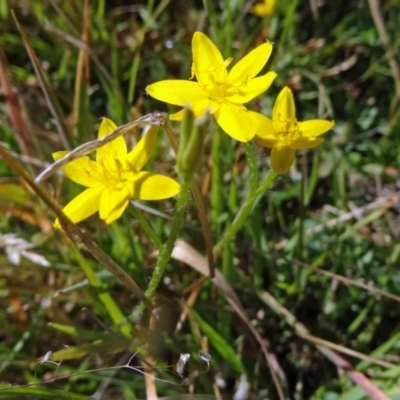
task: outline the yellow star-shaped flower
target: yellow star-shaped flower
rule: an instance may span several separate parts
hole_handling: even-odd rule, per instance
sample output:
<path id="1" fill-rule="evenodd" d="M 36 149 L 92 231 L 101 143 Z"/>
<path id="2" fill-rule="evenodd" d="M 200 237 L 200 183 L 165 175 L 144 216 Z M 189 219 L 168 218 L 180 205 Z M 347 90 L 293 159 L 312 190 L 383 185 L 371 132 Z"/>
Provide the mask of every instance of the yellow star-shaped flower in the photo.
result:
<path id="1" fill-rule="evenodd" d="M 154 149 L 157 133 L 157 128 L 152 126 L 131 152 L 127 152 L 126 142 L 121 136 L 97 150 L 95 162 L 86 156 L 78 158 L 62 167 L 62 171 L 73 181 L 88 188 L 67 204 L 62 211 L 75 223 L 79 222 L 99 211 L 100 218 L 108 224 L 112 223 L 120 217 L 127 206 L 130 199 L 153 200 L 160 200 L 175 196 L 180 191 L 180 185 L 174 180 L 166 176 L 141 170 L 149 159 Z M 104 118 L 99 128 L 98 139 L 114 131 L 117 127 L 111 120 Z M 67 151 L 53 152 L 53 157 L 56 161 L 66 155 Z M 57 218 L 54 228 L 60 228 L 60 224 Z"/>
<path id="2" fill-rule="evenodd" d="M 260 17 L 265 17 L 273 14 L 275 9 L 276 1 L 277 0 L 263 0 L 259 2 L 257 2 L 251 7 L 250 11 Z"/>
<path id="3" fill-rule="evenodd" d="M 292 92 L 288 87 L 284 87 L 280 92 L 274 106 L 273 111 L 272 120 L 258 113 L 252 113 L 256 126 L 256 132 L 255 141 L 260 145 L 271 149 L 271 168 L 278 174 L 284 174 L 289 170 L 295 159 L 295 151 L 301 149 L 308 149 L 316 147 L 324 141 L 318 136 L 330 130 L 334 125 L 333 121 L 317 119 L 303 122 L 298 122 L 296 118 L 296 113 L 294 100 Z"/>
<path id="4" fill-rule="evenodd" d="M 148 86 L 146 90 L 148 94 L 161 101 L 180 106 L 190 105 L 196 119 L 202 117 L 208 109 L 222 129 L 233 138 L 242 142 L 249 142 L 255 136 L 255 128 L 250 113 L 243 104 L 248 102 L 268 89 L 276 76 L 276 72 L 269 72 L 264 75 L 256 77 L 267 62 L 272 51 L 272 44 L 267 42 L 254 49 L 242 59 L 228 72 L 227 68 L 233 58 L 225 60 L 213 42 L 202 32 L 195 32 L 192 41 L 193 62 L 192 67 L 192 77 L 196 77 L 197 81 L 179 80 L 168 80 L 157 82 Z M 183 110 L 170 116 L 172 120 L 182 120 Z"/>

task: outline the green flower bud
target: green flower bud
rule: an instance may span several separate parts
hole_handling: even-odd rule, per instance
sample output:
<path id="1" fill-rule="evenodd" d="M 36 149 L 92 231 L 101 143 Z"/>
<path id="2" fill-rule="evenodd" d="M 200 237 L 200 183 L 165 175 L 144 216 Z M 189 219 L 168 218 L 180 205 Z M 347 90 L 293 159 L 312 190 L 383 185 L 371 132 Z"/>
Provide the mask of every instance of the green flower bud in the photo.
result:
<path id="1" fill-rule="evenodd" d="M 205 117 L 195 120 L 193 112 L 191 111 L 189 107 L 185 107 L 184 117 L 182 121 L 181 130 L 178 158 L 177 162 L 179 175 L 186 181 L 191 179 L 191 178 L 198 168 L 202 158 L 203 154 L 205 131 L 205 123 L 208 118 L 208 113 Z"/>

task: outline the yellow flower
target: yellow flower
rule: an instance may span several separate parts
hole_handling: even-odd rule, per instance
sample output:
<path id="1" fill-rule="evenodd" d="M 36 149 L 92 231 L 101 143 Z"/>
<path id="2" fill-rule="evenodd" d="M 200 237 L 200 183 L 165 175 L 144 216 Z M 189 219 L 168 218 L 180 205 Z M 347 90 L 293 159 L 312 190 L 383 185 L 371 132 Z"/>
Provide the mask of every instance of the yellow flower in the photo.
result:
<path id="1" fill-rule="evenodd" d="M 258 113 L 252 113 L 256 126 L 256 133 L 255 140 L 260 145 L 271 149 L 271 168 L 278 174 L 284 174 L 290 169 L 295 159 L 295 151 L 301 149 L 307 149 L 316 147 L 324 141 L 317 137 L 326 132 L 334 126 L 334 122 L 319 119 L 302 122 L 297 121 L 294 101 L 292 92 L 288 87 L 284 87 L 280 92 L 274 106 L 273 111 L 272 120 Z"/>
<path id="2" fill-rule="evenodd" d="M 259 16 L 260 17 L 265 17 L 273 14 L 275 9 L 276 0 L 261 0 L 263 1 L 259 2 L 252 6 L 253 7 L 249 10 L 253 13 Z"/>
<path id="3" fill-rule="evenodd" d="M 128 153 L 125 140 L 121 136 L 97 150 L 95 162 L 86 156 L 78 158 L 62 167 L 63 172 L 73 181 L 88 188 L 66 205 L 63 211 L 74 223 L 80 222 L 99 211 L 100 218 L 109 224 L 118 219 L 128 205 L 129 199 L 158 200 L 174 197 L 180 191 L 180 185 L 174 180 L 165 176 L 141 170 L 150 157 L 154 149 L 157 133 L 157 128 L 151 126 L 149 130 L 137 144 L 132 151 Z M 111 120 L 104 118 L 100 126 L 98 135 L 99 139 L 118 128 Z M 67 151 L 53 152 L 53 158 L 57 160 L 66 155 Z M 58 218 L 55 223 L 55 228 L 61 228 Z"/>
<path id="4" fill-rule="evenodd" d="M 202 117 L 208 109 L 223 130 L 233 138 L 242 142 L 248 142 L 254 137 L 255 132 L 253 121 L 250 113 L 243 105 L 267 90 L 275 78 L 277 73 L 272 72 L 256 77 L 268 60 L 272 51 L 272 44 L 267 42 L 254 49 L 242 59 L 228 72 L 227 68 L 233 58 L 225 60 L 213 42 L 204 34 L 200 32 L 195 32 L 192 41 L 193 62 L 192 67 L 192 78 L 196 76 L 197 82 L 185 80 L 165 80 L 149 85 L 146 89 L 148 94 L 157 99 L 168 103 L 180 106 L 190 105 L 196 119 Z M 170 116 L 172 120 L 182 120 L 183 110 Z"/>

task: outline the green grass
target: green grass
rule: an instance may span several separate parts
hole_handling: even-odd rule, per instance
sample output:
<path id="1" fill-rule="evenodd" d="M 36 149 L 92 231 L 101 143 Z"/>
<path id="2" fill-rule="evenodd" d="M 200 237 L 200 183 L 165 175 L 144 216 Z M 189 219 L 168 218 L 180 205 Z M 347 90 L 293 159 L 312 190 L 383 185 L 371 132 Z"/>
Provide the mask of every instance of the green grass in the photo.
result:
<path id="1" fill-rule="evenodd" d="M 196 399 L 232 398 L 245 375 L 251 399 L 323 399 L 330 400 L 400 398 L 398 362 L 400 322 L 399 237 L 400 108 L 398 66 L 389 63 L 390 53 L 399 54 L 399 0 L 389 0 L 374 10 L 375 0 L 323 2 L 278 0 L 275 14 L 264 19 L 246 12 L 246 0 L 229 1 L 93 2 L 69 2 L 0 0 L 0 239 L 0 398 L 90 398 L 146 398 L 154 386 L 140 371 L 156 377 L 154 384 L 160 397 L 185 400 L 192 389 Z M 260 190 L 270 173 L 269 152 L 256 145 L 242 145 L 223 134 L 213 120 L 207 130 L 197 179 L 200 192 L 184 198 L 155 202 L 138 202 L 114 224 L 106 225 L 96 215 L 65 232 L 52 229 L 57 210 L 49 202 L 53 198 L 61 208 L 82 190 L 58 172 L 39 185 L 30 183 L 52 161 L 51 152 L 73 148 L 96 138 L 100 117 L 107 116 L 121 126 L 151 112 L 177 112 L 179 108 L 156 101 L 144 93 L 147 85 L 165 79 L 188 79 L 191 74 L 191 38 L 196 29 L 208 34 L 225 56 L 237 60 L 266 39 L 275 43 L 271 58 L 264 71 L 274 70 L 279 75 L 270 89 L 247 106 L 270 116 L 277 93 L 286 85 L 293 89 L 299 119 L 335 119 L 335 125 L 318 149 L 298 152 L 295 166 L 286 174 L 270 181 Z M 177 178 L 178 172 L 168 130 L 160 129 L 156 150 L 146 168 Z M 34 244 L 15 266 L 10 259 L 8 233 Z M 156 288 L 152 301 L 158 320 L 153 316 L 134 290 L 135 282 L 148 295 Z M 203 232 L 205 219 L 199 216 L 199 199 L 204 199 L 210 231 L 205 243 Z M 190 353 L 183 380 L 175 371 L 180 354 Z M 202 255 L 211 254 L 213 244 L 216 278 L 208 279 L 208 263 Z M 141 135 L 141 128 L 135 126 L 125 137 L 131 147 Z M 168 250 L 176 233 L 181 241 L 171 259 Z M 198 356 L 201 348 L 212 357 L 209 366 Z M 42 255 L 51 265 L 44 268 L 31 252 Z M 53 363 L 36 364 L 51 350 Z M 169 122 L 179 143 L 180 124 Z M 216 375 L 226 384 L 217 390 L 213 386 Z M 150 281 L 156 268 L 161 275 L 159 284 Z M 383 46 L 381 17 L 389 42 Z M 370 394 L 375 386 L 383 396 Z"/>

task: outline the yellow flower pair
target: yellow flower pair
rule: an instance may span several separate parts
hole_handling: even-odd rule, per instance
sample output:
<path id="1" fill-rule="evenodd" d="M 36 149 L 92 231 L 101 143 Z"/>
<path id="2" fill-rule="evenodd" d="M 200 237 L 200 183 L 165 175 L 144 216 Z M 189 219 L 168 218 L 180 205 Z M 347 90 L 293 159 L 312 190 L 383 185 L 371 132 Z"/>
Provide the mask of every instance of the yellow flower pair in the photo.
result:
<path id="1" fill-rule="evenodd" d="M 195 117 L 200 118 L 208 111 L 213 115 L 222 129 L 233 138 L 246 143 L 254 138 L 262 146 L 271 148 L 271 167 L 278 174 L 283 174 L 289 170 L 294 161 L 296 150 L 316 147 L 324 140 L 317 137 L 332 128 L 333 122 L 323 120 L 297 121 L 292 91 L 286 87 L 279 94 L 273 109 L 272 120 L 258 113 L 248 110 L 244 105 L 267 90 L 277 76 L 273 71 L 257 77 L 267 62 L 272 51 L 272 44 L 267 42 L 254 49 L 228 71 L 232 58 L 225 60 L 213 42 L 201 32 L 195 32 L 192 41 L 193 60 L 192 69 L 192 78 L 196 77 L 196 81 L 168 80 L 155 83 L 147 87 L 147 92 L 156 99 L 179 106 L 190 105 Z M 75 223 L 84 220 L 98 211 L 101 219 L 109 224 L 119 218 L 129 203 L 129 199 L 160 200 L 175 196 L 180 191 L 180 185 L 172 178 L 141 170 L 154 150 L 157 132 L 157 128 L 151 127 L 133 150 L 128 153 L 124 138 L 120 137 L 98 149 L 95 162 L 86 156 L 77 159 L 64 166 L 62 170 L 73 181 L 88 188 L 71 201 L 62 211 Z M 118 127 L 110 120 L 105 118 L 101 123 L 98 136 L 99 139 L 113 131 Z M 170 116 L 171 120 L 182 120 L 184 110 Z M 56 161 L 69 152 L 62 151 L 52 154 Z M 54 227 L 59 228 L 60 224 L 57 219 Z"/>
<path id="2" fill-rule="evenodd" d="M 224 59 L 215 45 L 207 36 L 200 32 L 195 32 L 192 41 L 193 62 L 192 69 L 192 78 L 196 77 L 196 81 L 174 80 L 166 80 L 149 85 L 146 90 L 154 98 L 174 105 L 183 106 L 190 103 L 196 118 L 201 117 L 208 110 L 215 118 L 220 127 L 233 138 L 242 142 L 248 142 L 254 138 L 258 144 L 272 149 L 271 154 L 271 166 L 276 173 L 283 174 L 289 170 L 295 159 L 295 150 L 312 148 L 320 144 L 323 140 L 317 137 L 332 128 L 333 122 L 322 120 L 314 120 L 303 122 L 297 122 L 293 94 L 287 86 L 281 91 L 274 106 L 272 120 L 258 113 L 250 111 L 243 105 L 264 92 L 268 89 L 277 75 L 273 72 L 269 72 L 261 76 L 255 77 L 266 64 L 272 51 L 272 44 L 268 42 L 257 47 L 249 53 L 228 72 L 227 69 L 233 58 Z M 169 117 L 173 120 L 182 120 L 183 110 Z"/>

